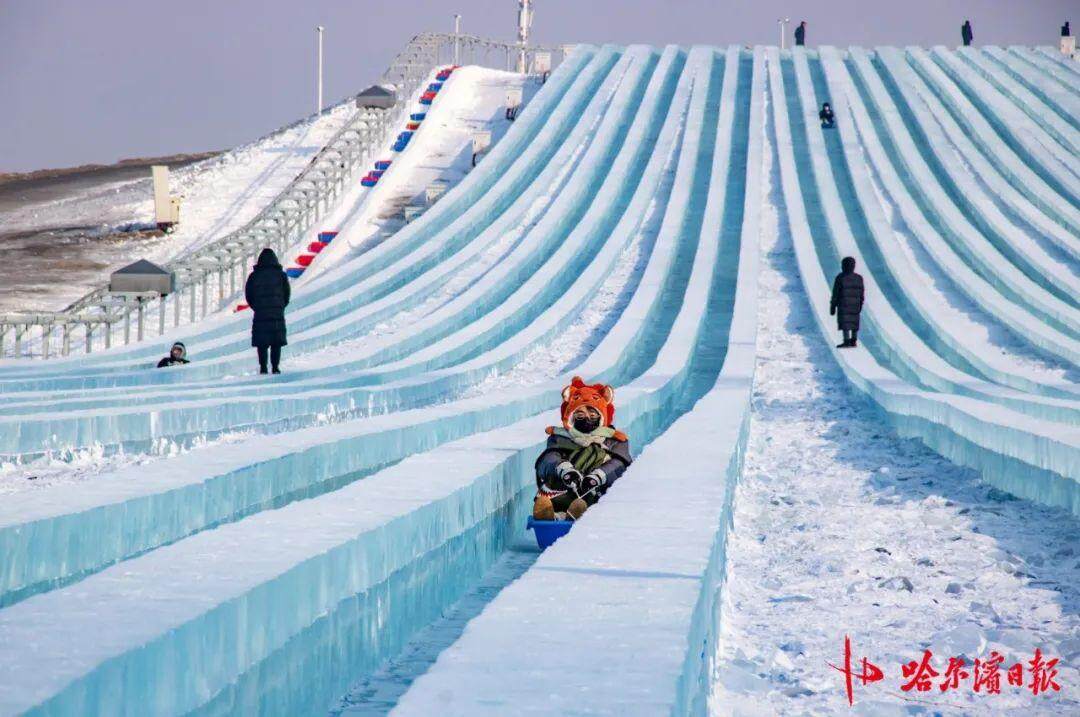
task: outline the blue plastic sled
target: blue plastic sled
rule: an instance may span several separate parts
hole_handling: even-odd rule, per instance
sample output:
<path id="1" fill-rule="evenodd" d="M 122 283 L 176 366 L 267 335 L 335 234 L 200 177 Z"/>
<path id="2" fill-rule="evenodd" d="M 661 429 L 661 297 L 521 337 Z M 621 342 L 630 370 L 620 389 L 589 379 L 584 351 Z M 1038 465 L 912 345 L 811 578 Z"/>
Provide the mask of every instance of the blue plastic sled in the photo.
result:
<path id="1" fill-rule="evenodd" d="M 573 521 L 559 520 L 548 521 L 542 520 L 537 520 L 530 516 L 527 521 L 527 530 L 533 530 L 539 547 L 542 550 L 546 549 L 560 538 L 568 533 L 573 525 Z"/>

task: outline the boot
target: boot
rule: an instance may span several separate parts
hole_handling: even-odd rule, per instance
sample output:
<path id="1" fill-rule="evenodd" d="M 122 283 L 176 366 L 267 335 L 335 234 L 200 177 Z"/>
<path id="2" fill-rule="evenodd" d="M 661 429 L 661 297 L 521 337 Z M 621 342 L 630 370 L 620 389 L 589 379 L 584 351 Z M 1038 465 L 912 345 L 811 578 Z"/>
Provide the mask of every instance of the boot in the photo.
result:
<path id="1" fill-rule="evenodd" d="M 549 521 L 555 519 L 555 513 L 552 501 L 547 495 L 538 495 L 534 501 L 533 517 L 537 520 L 542 520 Z"/>
<path id="2" fill-rule="evenodd" d="M 266 366 L 260 366 L 260 370 L 259 373 L 262 374 L 268 374 L 268 370 Z"/>
<path id="3" fill-rule="evenodd" d="M 279 367 L 275 366 L 272 369 L 272 373 L 275 374 L 281 374 L 281 371 Z"/>
<path id="4" fill-rule="evenodd" d="M 578 520 L 588 507 L 587 503 L 582 498 L 576 498 L 569 506 L 567 510 L 567 516 L 572 520 Z"/>

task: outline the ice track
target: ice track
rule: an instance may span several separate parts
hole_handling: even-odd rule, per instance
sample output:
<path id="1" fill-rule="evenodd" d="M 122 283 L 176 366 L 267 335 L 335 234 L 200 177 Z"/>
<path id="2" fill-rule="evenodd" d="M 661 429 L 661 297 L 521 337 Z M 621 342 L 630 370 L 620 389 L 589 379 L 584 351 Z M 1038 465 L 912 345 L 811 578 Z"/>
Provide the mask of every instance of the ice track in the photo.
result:
<path id="1" fill-rule="evenodd" d="M 164 444 L 186 450 L 87 478 L 7 495 L 0 505 L 0 714 L 114 713 L 165 714 L 395 712 L 399 714 L 702 714 L 718 680 L 717 651 L 730 516 L 752 422 L 767 435 L 770 418 L 751 406 L 759 325 L 773 304 L 758 306 L 759 242 L 776 227 L 762 222 L 764 139 L 776 150 L 777 180 L 793 253 L 773 257 L 801 280 L 807 330 L 829 349 L 813 352 L 866 401 L 866 410 L 901 437 L 913 438 L 1001 490 L 1056 510 L 1069 522 L 1080 516 L 1080 177 L 1076 173 L 1078 75 L 1036 50 L 844 49 L 580 47 L 553 75 L 487 157 L 426 214 L 391 237 L 298 285 L 288 315 L 295 369 L 272 379 L 249 374 L 248 316 L 219 316 L 156 340 L 87 357 L 0 366 L 0 458 L 11 461 L 89 450 L 142 454 Z M 639 460 L 568 536 L 540 556 L 520 552 L 535 458 L 566 381 L 574 373 L 617 385 L 617 424 L 630 434 Z M 859 350 L 839 352 L 827 308 L 830 281 L 843 255 L 856 255 L 869 292 Z M 200 361 L 179 371 L 147 368 L 177 338 L 199 347 Z M 838 129 L 819 129 L 816 109 L 827 99 L 837 111 Z M 576 656 L 553 692 L 550 667 Z"/>

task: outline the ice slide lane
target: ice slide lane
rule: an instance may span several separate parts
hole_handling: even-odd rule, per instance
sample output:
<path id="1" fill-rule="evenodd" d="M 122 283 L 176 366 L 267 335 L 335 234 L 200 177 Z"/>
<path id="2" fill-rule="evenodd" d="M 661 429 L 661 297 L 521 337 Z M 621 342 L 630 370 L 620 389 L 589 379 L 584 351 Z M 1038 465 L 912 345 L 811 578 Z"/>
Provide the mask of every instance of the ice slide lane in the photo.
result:
<path id="1" fill-rule="evenodd" d="M 983 154 L 1016 189 L 1025 195 L 1045 213 L 1052 217 L 1074 236 L 1080 236 L 1080 212 L 1053 187 L 1038 170 L 1040 166 L 1005 143 L 991 124 L 971 102 L 953 80 L 920 48 L 907 48 L 904 52 L 894 48 L 878 48 L 878 54 L 902 55 L 913 71 L 917 73 L 947 109 L 952 117 L 965 131 L 970 139 Z"/>
<path id="2" fill-rule="evenodd" d="M 1008 65 L 994 62 L 992 56 L 981 50 L 964 48 L 955 51 L 955 57 L 974 71 L 977 75 L 1010 101 L 1017 109 L 1039 128 L 1041 142 L 1051 152 L 1066 151 L 1065 160 L 1080 153 L 1080 136 L 1072 122 L 1058 115 L 1059 110 L 1046 100 L 1045 96 L 1031 89 L 1027 84 L 1013 76 Z"/>
<path id="3" fill-rule="evenodd" d="M 862 151 L 873 144 L 871 154 L 879 163 L 883 161 L 878 144 L 841 60 L 834 49 L 822 47 L 819 59 L 796 54 L 793 59 L 803 111 L 803 128 L 813 123 L 812 109 L 822 97 L 829 97 L 842 121 L 833 131 L 808 133 L 809 149 L 796 145 L 795 152 L 828 157 L 833 179 L 825 184 L 837 187 L 837 206 L 843 206 L 854 242 L 848 244 L 843 239 L 849 232 L 841 230 L 836 235 L 839 255 L 863 255 L 871 294 L 882 296 L 880 320 L 888 324 L 890 340 L 877 342 L 873 333 L 866 345 L 893 370 L 935 390 L 967 395 L 997 402 L 1037 418 L 1080 424 L 1080 402 L 1034 396 L 979 380 L 981 372 L 970 372 L 969 365 L 992 367 L 1007 375 L 1009 366 L 1002 361 L 984 360 L 980 357 L 994 355 L 988 343 L 977 344 L 921 285 L 921 273 L 908 263 L 902 252 L 896 251 L 892 229 L 885 218 Z M 862 145 L 856 133 L 856 124 L 862 124 Z M 941 346 L 947 347 L 949 360 L 939 355 Z M 888 173 L 889 167 L 878 164 L 879 173 Z M 874 281 L 880 271 L 880 286 Z"/>
<path id="4" fill-rule="evenodd" d="M 1008 175 L 1000 173 L 991 161 L 999 158 L 987 158 L 953 117 L 947 108 L 905 62 L 892 58 L 892 70 L 885 78 L 907 78 L 902 82 L 893 82 L 889 88 L 895 101 L 909 108 L 904 116 L 912 126 L 921 128 L 924 134 L 943 133 L 948 140 L 937 144 L 942 147 L 953 147 L 967 165 L 969 171 L 992 196 L 1003 212 L 1021 226 L 1026 225 L 1031 228 L 1033 239 L 1043 245 L 1043 250 L 1063 263 L 1067 263 L 1074 274 L 1080 272 L 1080 238 L 1041 209 L 1013 184 Z M 850 56 L 866 57 L 866 53 L 857 48 L 852 48 Z M 887 52 L 878 53 L 877 65 L 881 66 Z"/>
<path id="5" fill-rule="evenodd" d="M 325 332 L 327 322 L 389 292 L 390 288 L 413 278 L 428 258 L 428 266 L 445 259 L 448 252 L 468 243 L 513 204 L 520 213 L 529 203 L 518 202 L 519 196 L 551 162 L 554 151 L 565 144 L 571 125 L 593 121 L 592 113 L 584 113 L 586 103 L 595 97 L 596 85 L 607 76 L 618 55 L 608 47 L 593 54 L 587 49 L 580 54 L 592 58 L 575 75 L 557 74 L 479 168 L 452 190 L 428 213 L 374 249 L 327 273 L 320 282 L 299 289 L 288 314 L 295 333 L 315 327 Z M 242 338 L 250 316 L 229 316 L 223 325 L 197 334 L 200 348 L 213 356 L 212 338 L 225 332 L 235 351 L 244 348 Z M 163 341 L 163 347 L 149 349 L 146 345 L 99 355 L 105 361 L 121 360 L 113 370 L 132 368 L 126 361 L 130 354 L 148 362 L 168 346 Z M 39 366 L 36 375 L 59 376 L 99 364 L 98 356 L 89 356 L 83 361 L 56 362 L 54 366 Z M 177 383 L 182 381 L 169 371 L 137 371 L 136 382 Z M 108 376 L 71 383 L 76 386 L 106 383 Z M 53 390 L 66 388 L 63 383 L 44 383 L 43 388 Z M 577 102 L 552 104 L 567 93 Z M 320 300 L 310 311 L 301 311 L 314 299 Z M 197 366 L 194 374 L 183 382 L 198 376 L 201 368 Z M 433 233 L 442 241 L 429 241 Z"/>
<path id="6" fill-rule="evenodd" d="M 361 639 L 379 619 L 384 642 L 402 644 L 404 624 L 386 615 L 388 606 L 409 603 L 410 592 L 399 582 L 424 572 L 393 568 L 396 555 L 474 544 L 469 522 L 483 527 L 484 514 L 505 518 L 495 502 L 508 496 L 500 483 L 528 498 L 532 456 L 543 441 L 543 415 L 509 429 L 470 439 L 449 457 L 413 457 L 390 470 L 380 490 L 379 475 L 343 490 L 369 492 L 374 500 L 330 500 L 333 496 L 299 503 L 187 539 L 116 567 L 121 582 L 142 583 L 155 594 L 161 589 L 177 596 L 168 608 L 132 621 L 130 609 L 147 605 L 146 592 L 126 593 L 108 570 L 68 588 L 41 595 L 0 612 L 4 628 L 23 631 L 32 613 L 35 621 L 54 611 L 48 604 L 72 599 L 106 612 L 108 645 L 96 645 L 67 661 L 60 676 L 26 675 L 37 684 L 23 683 L 5 706 L 28 707 L 32 712 L 70 708 L 112 706 L 138 692 L 129 704 L 164 705 L 171 711 L 209 711 L 223 704 L 253 706 L 263 700 L 310 709 L 313 698 L 332 702 L 348 684 L 339 684 L 326 694 L 312 695 L 304 675 L 290 669 L 307 667 L 312 680 L 324 682 L 320 654 L 349 655 L 380 650 L 379 641 Z M 725 354 L 711 330 L 729 309 L 731 285 L 721 279 L 732 270 L 716 239 L 699 244 L 686 297 L 653 369 L 628 391 L 621 414 L 645 434 L 661 431 L 668 421 L 657 409 L 671 405 L 696 359 L 716 364 Z M 708 188 L 709 143 L 691 139 L 717 124 L 714 88 L 696 89 L 672 200 L 675 204 L 664 218 L 674 232 L 696 235 L 701 228 L 703 204 L 723 203 Z M 268 619 L 268 609 L 280 594 L 291 607 L 264 637 L 247 632 L 240 650 L 219 650 L 218 639 L 229 641 L 241 625 Z M 275 667 L 275 684 L 217 699 L 247 670 L 266 670 L 260 659 Z M 371 515 L 365 532 L 337 547 L 328 540 L 356 532 L 356 518 L 348 528 L 324 510 L 340 516 L 357 511 Z M 154 677 L 185 673 L 184 662 L 197 671 L 198 690 Z M 694 50 L 689 63 L 718 79 L 711 53 Z M 275 547 L 287 513 L 297 520 L 296 539 Z M 225 549 L 244 532 L 256 553 Z M 174 576 L 194 571 L 205 576 L 196 590 L 179 588 L 192 583 Z M 218 561 L 243 561 L 249 568 L 228 579 L 229 568 Z M 489 460 L 512 465 L 482 473 Z M 33 650 L 60 649 L 60 638 L 47 648 L 37 639 Z M 374 602 L 387 592 L 404 598 L 399 601 Z M 206 541 L 219 546 L 205 554 L 198 549 Z M 486 552 L 491 544 L 484 538 L 474 552 Z M 205 570 L 207 559 L 218 564 L 208 575 Z M 67 613 L 75 623 L 88 613 Z M 462 477 L 453 466 L 461 466 L 472 475 Z M 467 540 L 454 544 L 453 531 Z M 438 492 L 448 493 L 442 500 L 431 499 Z M 698 381 L 710 372 L 701 366 Z M 320 636 L 330 637 L 329 645 L 319 643 Z M 327 625 L 340 629 L 327 636 Z M 466 486 L 451 485 L 465 477 Z M 714 98 L 707 106 L 704 91 Z"/>
<path id="7" fill-rule="evenodd" d="M 298 287 L 289 311 L 294 327 L 316 326 L 353 309 L 358 303 L 370 301 L 369 295 L 356 291 L 357 282 L 404 268 L 413 268 L 431 247 L 430 236 L 443 233 L 445 245 L 452 248 L 465 243 L 503 213 L 549 163 L 556 148 L 562 144 L 571 126 L 579 122 L 586 102 L 593 97 L 596 84 L 604 78 L 618 57 L 613 47 L 596 49 L 586 45 L 579 47 L 559 68 L 481 165 L 454 188 L 427 213 L 378 246 L 320 276 L 320 281 Z M 54 376 L 95 366 L 100 362 L 134 361 L 143 366 L 162 353 L 173 339 L 197 337 L 201 343 L 233 334 L 242 335 L 251 317 L 230 315 L 172 332 L 162 340 L 113 350 L 106 353 L 1 369 L 0 375 Z M 153 380 L 178 382 L 175 376 L 169 379 L 161 371 Z M 315 304 L 310 317 L 299 309 Z M 574 102 L 562 102 L 566 96 L 574 98 Z M 401 260 L 414 257 L 403 265 Z M 362 288 L 371 290 L 370 282 Z"/>
<path id="8" fill-rule="evenodd" d="M 604 714 L 704 714 L 716 629 L 713 617 L 722 574 L 732 486 L 741 472 L 755 351 L 758 223 L 762 153 L 763 53 L 729 49 L 725 87 L 738 82 L 733 139 L 722 138 L 730 120 L 720 122 L 717 142 L 733 141 L 730 165 L 717 153 L 713 182 L 728 174 L 728 195 L 711 203 L 702 240 L 718 241 L 738 269 L 732 316 L 721 370 L 703 381 L 701 398 L 644 451 L 619 484 L 569 535 L 543 553 L 522 577 L 503 590 L 402 697 L 392 715 L 481 715 L 575 713 L 588 703 L 589 710 Z M 575 655 L 573 670 L 560 671 L 553 688 L 551 666 L 565 663 L 567 654 Z"/>
<path id="9" fill-rule="evenodd" d="M 1080 398 L 1080 389 L 1074 383 L 1031 371 L 968 329 L 968 323 L 939 301 L 925 287 L 925 272 L 910 263 L 899 249 L 891 227 L 884 215 L 878 200 L 893 202 L 905 225 L 924 246 L 941 241 L 918 208 L 898 176 L 902 170 L 891 161 L 903 153 L 896 150 L 887 155 L 882 143 L 890 142 L 888 130 L 875 126 L 845 64 L 831 48 L 821 48 L 821 59 L 832 96 L 836 97 L 846 119 L 850 110 L 852 120 L 841 123 L 826 139 L 835 143 L 838 134 L 857 195 L 843 204 L 851 212 L 862 211 L 868 224 L 855 233 L 857 243 L 872 266 L 885 268 L 881 288 L 898 309 L 905 334 L 909 329 L 958 371 L 947 367 L 934 373 L 939 376 L 952 376 L 945 384 L 931 384 L 940 390 L 955 391 L 970 379 L 962 373 L 985 378 L 1020 391 L 1064 399 Z M 1033 416 L 1075 421 L 1075 405 L 1014 394 L 1008 400 L 1029 403 Z M 888 101 L 877 79 L 865 64 L 856 65 L 861 78 L 860 88 L 876 86 L 878 101 Z M 890 115 L 896 110 L 887 104 L 874 107 L 877 117 Z M 890 345 L 905 348 L 913 343 L 909 336 L 898 336 Z M 939 256 L 947 249 L 937 248 Z"/>
<path id="10" fill-rule="evenodd" d="M 1013 494 L 1080 513 L 1080 429 L 1033 419 L 1005 408 L 963 396 L 931 392 L 905 381 L 880 363 L 869 351 L 833 351 L 847 378 L 882 409 L 882 415 L 901 436 L 915 437 L 956 463 L 976 468 L 988 482 Z M 805 119 L 810 113 L 802 108 L 797 87 L 787 94 L 778 51 L 770 50 L 769 74 L 785 204 L 788 210 L 799 269 L 808 297 L 827 297 L 831 291 L 823 268 L 834 266 L 838 238 L 849 246 L 855 244 L 835 195 L 827 160 L 800 153 L 794 136 L 807 132 Z M 890 344 L 887 303 L 871 292 L 863 316 L 870 334 L 880 335 L 883 344 Z M 835 332 L 824 299 L 812 307 L 824 340 L 832 342 Z M 863 273 L 872 287 L 873 274 Z"/>
<path id="11" fill-rule="evenodd" d="M 1040 72 L 1055 81 L 1068 93 L 1080 97 L 1080 74 L 1071 66 L 1073 62 L 1063 62 L 1057 49 L 1037 48 L 1031 48 L 1020 46 L 1011 46 L 1007 49 L 1011 54 L 1022 59 L 1026 63 L 1030 64 Z"/>
<path id="12" fill-rule="evenodd" d="M 571 280 L 580 276 L 600 240 L 608 236 L 640 176 L 640 162 L 652 147 L 648 143 L 613 160 L 611 156 L 625 137 L 629 124 L 619 119 L 638 105 L 647 52 L 638 49 L 633 77 L 638 87 L 624 87 L 607 114 L 594 110 L 593 114 L 604 117 L 596 138 L 584 156 L 581 167 L 552 206 L 548 215 L 537 225 L 534 239 L 520 244 L 529 254 L 521 267 L 513 254 L 468 290 L 410 328 L 410 341 L 400 341 L 390 359 L 409 351 L 409 357 L 366 373 L 355 373 L 350 385 L 374 384 L 409 378 L 423 371 L 439 368 L 496 346 L 514 332 L 534 324 L 536 315 L 565 293 Z M 303 404 L 304 394 L 297 385 L 284 402 L 263 397 L 202 400 L 197 407 L 177 407 L 175 401 L 163 401 L 133 413 L 127 406 L 110 410 L 85 409 L 54 418 L 35 419 L 14 412 L 7 420 L 19 427 L 8 435 L 24 447 L 102 444 L 141 442 L 175 437 L 182 431 L 197 437 L 232 428 L 256 425 L 263 421 L 287 422 L 295 427 L 303 417 L 281 413 L 282 404 L 307 405 L 307 424 L 328 411 L 356 409 L 358 391 L 335 404 L 326 405 L 327 391 L 321 391 Z M 361 366 L 378 361 L 360 359 L 352 363 Z M 657 95 L 650 100 L 654 106 L 666 98 Z M 589 274 L 599 284 L 605 274 Z M 640 111 L 639 118 L 651 118 L 650 112 Z M 639 134 L 649 127 L 639 120 Z M 372 340 L 373 352 L 378 350 L 379 340 Z M 596 95 L 606 102 L 607 90 Z M 341 384 L 339 374 L 328 380 Z M 615 77 L 609 91 L 616 90 Z M 598 195 L 600 202 L 587 201 Z"/>
<path id="13" fill-rule="evenodd" d="M 907 184 L 934 226 L 946 240 L 951 251 L 957 254 L 999 293 L 1073 340 L 1080 334 L 1080 312 L 1070 291 L 1057 285 L 1076 286 L 1076 280 L 1055 261 L 1045 256 L 1034 246 L 1014 246 L 1014 240 L 999 226 L 1004 220 L 991 203 L 971 206 L 980 193 L 963 167 L 956 166 L 955 156 L 950 156 L 947 143 L 939 144 L 940 134 L 932 132 L 919 138 L 918 142 L 902 135 L 919 132 L 910 125 L 899 124 L 899 129 L 891 133 L 899 144 L 912 150 L 914 155 L 902 154 L 909 177 Z M 882 48 L 877 55 L 886 68 L 883 74 L 895 87 L 898 60 L 891 48 Z M 1026 248 L 1032 251 L 1030 258 L 1023 253 Z M 896 115 L 886 115 L 886 119 L 894 119 Z"/>
<path id="14" fill-rule="evenodd" d="M 1038 71 L 1035 67 L 1003 49 L 995 46 L 983 46 L 979 57 L 990 74 L 1002 69 L 1014 83 L 1016 83 L 1033 96 L 1041 103 L 1052 110 L 1056 116 L 1051 120 L 1055 123 L 1066 122 L 1074 132 L 1080 131 L 1080 98 L 1070 94 L 1062 89 L 1047 73 Z"/>
<path id="15" fill-rule="evenodd" d="M 971 173 L 971 166 L 986 168 L 985 159 L 962 133 L 954 133 L 955 142 L 950 142 L 935 122 L 949 123 L 948 113 L 940 110 L 928 112 L 908 101 L 901 109 L 903 124 L 914 137 L 930 174 L 920 173 L 912 178 L 916 182 L 934 182 L 956 208 L 956 212 L 942 215 L 943 233 L 989 281 L 1000 284 L 1002 271 L 993 271 L 998 264 L 1006 268 L 1011 262 L 1034 286 L 1023 285 L 1011 292 L 1036 308 L 1048 305 L 1048 312 L 1055 308 L 1055 299 L 1065 305 L 1057 307 L 1057 312 L 1075 311 L 1080 305 L 1080 280 L 1076 275 L 1076 262 L 1062 260 L 1046 251 L 1040 242 L 1018 230 L 999 208 L 988 186 L 985 190 Z M 922 83 L 888 48 L 879 53 L 878 68 L 885 68 L 886 82 L 901 95 Z M 1007 183 L 994 181 L 993 175 L 984 171 L 982 175 L 989 178 L 996 190 L 1011 196 Z M 975 232 L 952 231 L 951 227 L 961 221 L 961 217 Z M 1076 242 L 1075 237 L 1061 236 L 1054 232 L 1054 242 L 1065 244 Z M 931 196 L 938 193 L 919 184 L 920 191 Z M 957 151 L 950 153 L 949 148 L 957 145 Z"/>
<path id="16" fill-rule="evenodd" d="M 523 392 L 516 401 L 497 396 L 483 398 L 283 434 L 270 441 L 263 437 L 180 456 L 155 465 L 155 482 L 143 479 L 144 469 L 123 470 L 48 496 L 14 496 L 2 506 L 0 538 L 6 554 L 27 556 L 26 561 L 12 561 L 1 575 L 8 601 L 224 521 L 356 478 L 370 470 L 462 436 L 512 422 L 558 402 L 559 385 Z M 649 267 L 632 300 L 595 353 L 609 358 L 581 367 L 589 374 L 616 380 L 625 373 L 614 367 L 632 364 L 631 353 L 648 358 L 654 338 L 646 331 L 669 323 L 658 310 L 674 255 L 677 231 L 669 221 L 650 257 Z M 614 235 L 623 245 L 635 231 L 642 213 L 651 203 L 682 123 L 678 116 L 690 77 L 685 73 L 660 132 L 658 149 L 650 160 L 626 221 Z M 666 53 L 653 84 L 670 86 L 672 69 L 682 62 L 674 48 Z M 86 545 L 66 537 L 87 534 L 103 536 L 96 544 Z M 685 200 L 676 200 L 669 210 L 677 218 Z M 583 299 L 568 292 L 564 300 L 578 304 Z M 654 86 L 649 93 L 660 97 Z"/>
<path id="17" fill-rule="evenodd" d="M 1041 128 L 973 71 L 964 65 L 945 47 L 935 47 L 929 52 L 920 48 L 910 50 L 935 63 L 959 87 L 963 90 L 973 105 L 980 111 L 1003 142 L 1026 160 L 1032 163 L 1036 171 L 1064 200 L 1075 208 L 1080 208 L 1080 178 L 1064 164 L 1067 159 Z"/>
<path id="18" fill-rule="evenodd" d="M 918 202 L 915 206 L 901 200 L 899 206 L 907 223 L 915 228 L 925 227 L 919 236 L 922 246 L 947 273 L 956 286 L 971 300 L 987 308 L 1018 337 L 1050 355 L 1075 364 L 1080 356 L 1080 343 L 1056 317 L 1071 321 L 1078 311 L 1064 305 L 1000 259 L 995 263 L 979 233 L 959 215 L 955 205 L 928 190 L 936 185 L 933 172 L 919 152 L 911 135 L 897 116 L 896 109 L 882 85 L 881 78 L 869 68 L 864 57 L 853 51 L 852 67 L 877 111 L 877 119 L 889 129 L 878 134 L 890 141 L 892 164 L 911 178 L 903 184 Z M 888 47 L 878 50 L 887 69 L 893 67 Z M 990 269 L 985 275 L 975 270 L 972 265 Z M 902 198 L 902 194 L 894 192 L 894 198 Z"/>
<path id="19" fill-rule="evenodd" d="M 507 146 L 500 143 L 484 163 L 421 218 L 375 248 L 346 263 L 355 285 L 334 295 L 350 313 L 344 320 L 323 316 L 322 335 L 355 323 L 355 330 L 369 329 L 378 321 L 415 307 L 450 277 L 461 254 L 468 256 L 510 233 L 516 233 L 535 223 L 535 216 L 547 210 L 547 199 L 562 186 L 591 135 L 589 130 L 596 118 L 583 114 L 587 104 L 614 58 L 605 52 L 576 78 L 568 93 L 559 93 L 559 83 L 552 79 L 534 101 L 534 105 L 544 105 L 549 98 L 566 96 L 566 100 L 553 108 L 544 129 L 535 135 L 533 142 L 513 156 L 515 163 L 508 168 L 500 166 L 500 151 Z M 199 381 L 185 372 L 140 371 L 139 378 L 149 382 L 164 380 L 162 374 L 171 373 L 170 382 L 150 389 L 170 395 L 184 394 L 228 386 L 242 390 L 254 386 L 264 391 L 287 390 L 285 384 L 326 375 L 325 371 L 290 372 L 268 384 L 246 375 Z M 0 398 L 6 404 L 51 402 L 61 397 L 127 396 L 129 387 L 44 390 L 30 382 L 10 382 L 16 390 Z M 501 175 L 504 182 L 465 207 L 461 217 L 451 211 L 457 193 L 490 171 Z M 418 246 L 390 263 L 379 258 L 416 232 L 417 227 L 427 230 Z M 308 310 L 290 314 L 292 341 L 288 352 L 303 350 L 305 331 L 298 331 L 298 320 Z M 245 345 L 250 316 L 236 324 L 234 342 Z M 384 269 L 377 277 L 367 277 L 366 264 L 377 261 Z M 515 124 L 514 129 L 528 127 L 528 111 Z M 514 138 L 513 128 L 503 142 Z M 244 346 L 249 364 L 250 346 Z"/>

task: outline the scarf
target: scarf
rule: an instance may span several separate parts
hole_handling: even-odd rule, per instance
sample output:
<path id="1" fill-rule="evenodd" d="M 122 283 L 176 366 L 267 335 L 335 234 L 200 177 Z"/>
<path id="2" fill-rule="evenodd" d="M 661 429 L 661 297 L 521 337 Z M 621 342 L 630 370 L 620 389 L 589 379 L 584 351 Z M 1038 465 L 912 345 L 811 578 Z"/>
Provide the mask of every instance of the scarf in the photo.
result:
<path id="1" fill-rule="evenodd" d="M 552 434 L 571 441 L 577 448 L 571 452 L 568 459 L 581 474 L 587 474 L 611 458 L 604 446 L 604 441 L 614 435 L 615 429 L 609 426 L 602 426 L 589 433 L 583 433 L 572 427 L 566 428 L 556 428 Z"/>

